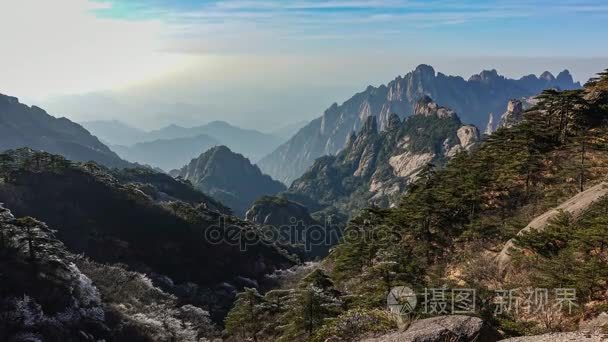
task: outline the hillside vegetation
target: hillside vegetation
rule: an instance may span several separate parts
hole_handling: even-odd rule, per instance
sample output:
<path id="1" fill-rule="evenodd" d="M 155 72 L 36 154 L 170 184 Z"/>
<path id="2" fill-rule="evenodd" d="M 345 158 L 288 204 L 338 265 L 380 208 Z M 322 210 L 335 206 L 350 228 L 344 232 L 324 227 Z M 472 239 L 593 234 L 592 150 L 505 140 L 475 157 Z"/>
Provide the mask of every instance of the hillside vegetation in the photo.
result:
<path id="1" fill-rule="evenodd" d="M 608 161 L 608 72 L 604 72 L 580 90 L 547 90 L 538 97 L 538 103 L 524 114 L 523 122 L 513 127 L 499 129 L 473 151 L 460 153 L 440 169 L 429 163 L 420 173 L 418 180 L 411 184 L 397 206 L 390 209 L 369 208 L 350 221 L 343 240 L 313 273 L 302 279 L 298 287 L 261 296 L 254 293 L 244 294 L 256 299 L 238 301 L 228 317 L 228 331 L 236 336 L 248 336 L 258 340 L 323 341 L 329 338 L 352 340 L 394 329 L 394 320 L 385 314 L 387 292 L 394 286 L 407 284 L 420 293 L 425 288 L 471 288 L 477 291 L 476 313 L 508 337 L 557 330 L 575 330 L 579 322 L 593 317 L 608 307 L 608 229 L 608 198 L 597 201 L 577 219 L 565 213 L 551 220 L 547 228 L 515 236 L 533 219 L 577 194 L 605 180 Z M 574 288 L 577 292 L 577 306 L 569 312 L 554 306 L 545 313 L 504 312 L 494 315 L 495 289 L 540 288 Z M 521 252 L 514 251 L 514 261 L 507 273 L 499 272 L 496 257 L 507 240 L 514 238 Z M 425 317 L 423 311 L 415 311 L 411 317 Z M 276 296 L 283 298 L 280 306 L 273 305 Z M 281 323 L 278 328 L 269 329 L 277 320 Z M 300 313 L 299 320 L 287 319 Z M 257 324 L 250 324 L 254 316 Z"/>

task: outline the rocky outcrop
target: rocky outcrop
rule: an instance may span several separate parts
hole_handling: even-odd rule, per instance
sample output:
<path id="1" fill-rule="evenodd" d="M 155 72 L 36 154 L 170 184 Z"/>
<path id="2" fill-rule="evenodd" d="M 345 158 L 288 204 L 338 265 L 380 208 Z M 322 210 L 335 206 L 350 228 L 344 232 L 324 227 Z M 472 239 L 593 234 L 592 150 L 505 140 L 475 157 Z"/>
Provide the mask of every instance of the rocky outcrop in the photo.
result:
<path id="1" fill-rule="evenodd" d="M 429 97 L 425 95 L 426 96 L 421 97 L 419 101 L 417 101 L 415 106 L 413 115 L 418 115 L 435 117 L 442 118 L 450 118 L 456 116 L 455 112 L 451 109 L 444 107 L 440 106 Z"/>
<path id="2" fill-rule="evenodd" d="M 337 207 L 345 213 L 349 213 L 366 206 L 373 205 L 388 207 L 395 204 L 405 189 L 408 183 L 415 179 L 420 171 L 430 163 L 440 166 L 458 153 L 470 150 L 480 141 L 479 132 L 475 126 L 463 124 L 453 110 L 440 106 L 426 95 L 419 100 L 413 115 L 400 122 L 393 116 L 391 129 L 380 132 L 376 129 L 375 117 L 368 117 L 359 133 L 351 136 L 345 148 L 336 156 L 327 156 L 318 159 L 310 170 L 294 182 L 287 192 L 291 196 L 296 195 L 314 199 L 323 207 Z"/>
<path id="3" fill-rule="evenodd" d="M 453 315 L 455 316 L 442 316 L 419 320 L 412 323 L 406 331 L 393 333 L 376 338 L 363 340 L 366 342 L 438 342 L 451 341 L 474 342 L 497 342 L 500 338 L 500 334 L 477 317 L 461 316 Z"/>
<path id="4" fill-rule="evenodd" d="M 558 87 L 564 89 L 581 88 L 579 83 L 569 83 L 569 73 L 564 72 L 554 79 L 538 77 L 531 75 L 518 80 L 508 79 L 498 74 L 496 70 L 482 72 L 466 80 L 461 77 L 449 76 L 435 71 L 430 65 L 420 65 L 413 71 L 397 78 L 387 84 L 376 87 L 369 86 L 340 105 L 334 103 L 318 118 L 312 121 L 276 150 L 262 159 L 258 164 L 263 171 L 287 185 L 304 173 L 313 163 L 315 159 L 325 155 L 334 155 L 343 149 L 351 131 L 359 132 L 367 117 L 376 115 L 379 131 L 387 131 L 395 122 L 390 115 L 395 114 L 402 119 L 415 113 L 416 102 L 423 96 L 429 96 L 439 103 L 458 112 L 464 122 L 480 127 L 485 127 L 488 113 L 501 113 L 507 105 L 509 99 L 536 95 L 546 88 Z"/>
<path id="5" fill-rule="evenodd" d="M 262 173 L 258 167 L 251 164 L 249 160 L 243 156 L 233 152 L 225 146 L 217 146 L 206 151 L 182 168 L 177 177 L 188 181 L 201 191 L 211 196 L 232 209 L 236 215 L 242 217 L 255 199 L 265 195 L 273 195 L 286 189 L 283 184 Z"/>
<path id="6" fill-rule="evenodd" d="M 494 123 L 494 115 L 495 114 L 491 113 L 489 115 L 488 121 L 485 128 L 484 133 L 486 135 L 491 135 L 494 131 L 495 130 Z"/>
<path id="7" fill-rule="evenodd" d="M 532 220 L 525 228 L 519 231 L 517 235 L 521 235 L 535 230 L 540 231 L 546 228 L 552 218 L 556 217 L 559 213 L 564 212 L 570 214 L 574 220 L 579 217 L 596 202 L 608 194 L 608 182 L 603 182 L 577 194 L 561 204 L 557 207 L 546 212 Z M 514 249 L 517 249 L 513 238 L 506 243 L 497 257 L 498 268 L 501 273 L 505 272 L 510 264 L 511 260 L 511 255 Z"/>
<path id="8" fill-rule="evenodd" d="M 508 103 L 506 112 L 502 114 L 498 127 L 499 128 L 509 128 L 514 126 L 520 123 L 523 119 L 523 111 L 524 113 L 523 105 L 521 101 L 516 99 L 511 99 Z"/>
<path id="9" fill-rule="evenodd" d="M 128 162 L 123 160 L 81 126 L 65 118 L 55 118 L 39 107 L 22 104 L 17 98 L 0 94 L 0 151 L 25 147 L 61 155 L 68 159 L 76 161 L 94 161 L 108 167 L 123 168 L 133 166 Z"/>

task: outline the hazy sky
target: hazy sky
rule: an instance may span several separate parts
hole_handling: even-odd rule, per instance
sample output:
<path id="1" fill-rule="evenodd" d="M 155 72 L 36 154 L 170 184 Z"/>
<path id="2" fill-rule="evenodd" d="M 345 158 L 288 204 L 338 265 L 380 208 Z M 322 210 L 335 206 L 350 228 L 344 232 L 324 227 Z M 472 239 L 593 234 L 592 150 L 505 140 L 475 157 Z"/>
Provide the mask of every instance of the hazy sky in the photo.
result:
<path id="1" fill-rule="evenodd" d="M 368 84 L 379 85 L 409 71 L 420 63 L 432 64 L 439 72 L 467 76 L 492 67 L 512 78 L 547 70 L 556 73 L 567 67 L 578 80 L 584 81 L 594 73 L 608 67 L 608 3 L 604 1 L 544 0 L 540 1 L 364 0 L 265 0 L 253 1 L 99 0 L 0 0 L 0 92 L 19 97 L 33 104 L 42 104 L 54 114 L 67 116 L 76 120 L 119 119 L 148 129 L 172 122 L 191 125 L 218 119 L 269 131 L 280 125 L 315 117 L 334 101 L 341 102 L 354 92 L 363 90 Z"/>

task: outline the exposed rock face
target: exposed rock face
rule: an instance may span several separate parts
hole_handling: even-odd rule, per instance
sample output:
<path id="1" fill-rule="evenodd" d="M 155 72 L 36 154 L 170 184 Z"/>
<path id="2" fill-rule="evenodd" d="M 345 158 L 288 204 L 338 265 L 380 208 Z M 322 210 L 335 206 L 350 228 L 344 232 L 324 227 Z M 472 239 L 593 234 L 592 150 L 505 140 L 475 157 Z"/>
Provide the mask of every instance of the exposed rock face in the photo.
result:
<path id="1" fill-rule="evenodd" d="M 0 151 L 24 147 L 28 147 L 37 150 L 42 150 L 61 155 L 71 160 L 78 161 L 94 161 L 109 167 L 116 167 L 120 168 L 132 166 L 128 162 L 123 160 L 81 126 L 65 118 L 55 118 L 40 108 L 35 106 L 30 107 L 20 103 L 17 98 L 0 94 Z"/>
<path id="2" fill-rule="evenodd" d="M 442 107 L 436 103 L 428 96 L 423 96 L 416 104 L 414 110 L 414 115 L 431 116 L 442 118 L 446 118 L 453 117 L 456 115 L 454 111 L 448 108 Z"/>
<path id="3" fill-rule="evenodd" d="M 543 231 L 547 226 L 551 219 L 555 217 L 562 212 L 570 214 L 573 219 L 577 219 L 589 208 L 600 199 L 608 195 L 608 182 L 603 182 L 575 195 L 555 208 L 550 210 L 535 218 L 517 234 L 520 235 L 534 230 L 539 231 Z M 516 247 L 513 239 L 509 239 L 497 257 L 497 262 L 499 270 L 503 274 L 507 271 L 511 261 L 511 253 Z"/>
<path id="4" fill-rule="evenodd" d="M 189 181 L 197 188 L 213 197 L 229 207 L 239 216 L 243 216 L 254 200 L 264 195 L 273 195 L 286 189 L 283 184 L 263 174 L 257 166 L 251 164 L 249 160 L 241 155 L 233 152 L 225 146 L 217 146 L 206 151 L 180 170 L 178 177 Z"/>
<path id="5" fill-rule="evenodd" d="M 414 322 L 405 332 L 398 332 L 389 334 L 376 338 L 363 340 L 366 342 L 438 342 L 451 341 L 474 342 L 497 342 L 500 338 L 498 332 L 486 324 L 480 319 L 476 317 L 462 316 L 453 315 L 455 316 L 442 316 L 419 320 Z"/>
<path id="6" fill-rule="evenodd" d="M 413 71 L 403 76 L 398 77 L 386 85 L 375 87 L 370 86 L 340 105 L 335 103 L 326 110 L 322 116 L 312 121 L 289 140 L 259 162 L 260 169 L 287 185 L 304 173 L 313 163 L 316 158 L 325 155 L 334 155 L 342 149 L 352 131 L 359 131 L 369 116 L 376 116 L 379 130 L 386 131 L 391 125 L 391 114 L 396 114 L 400 119 L 414 114 L 417 100 L 421 97 L 427 95 L 460 114 L 463 121 L 480 127 L 485 126 L 488 113 L 499 113 L 503 111 L 509 99 L 535 95 L 547 88 L 556 87 L 564 89 L 581 88 L 579 83 L 568 83 L 570 73 L 564 72 L 556 79 L 542 79 L 533 75 L 517 80 L 507 79 L 499 75 L 495 70 L 482 72 L 471 77 L 468 81 L 460 77 L 448 76 L 437 72 L 429 65 L 420 65 Z"/>
<path id="7" fill-rule="evenodd" d="M 407 184 L 416 178 L 419 173 L 429 162 L 439 166 L 459 152 L 470 150 L 479 140 L 479 133 L 476 127 L 471 125 L 463 125 L 454 111 L 438 105 L 428 97 L 424 97 L 418 102 L 414 115 L 407 118 L 397 126 L 397 121 L 392 119 L 391 129 L 381 132 L 376 131 L 375 117 L 368 117 L 361 131 L 350 138 L 346 147 L 338 155 L 319 158 L 308 172 L 294 182 L 287 192 L 288 196 L 303 196 L 317 201 L 321 207 L 334 206 L 346 213 L 371 205 L 386 207 L 393 205 L 403 193 Z"/>
<path id="8" fill-rule="evenodd" d="M 494 131 L 495 130 L 494 125 L 494 114 L 492 113 L 489 114 L 488 122 L 484 131 L 484 134 L 487 135 L 491 135 Z"/>
<path id="9" fill-rule="evenodd" d="M 475 126 L 471 125 L 465 125 L 458 129 L 457 134 L 460 143 L 459 146 L 466 150 L 468 150 L 475 144 L 479 141 L 479 131 Z"/>
<path id="10" fill-rule="evenodd" d="M 521 101 L 517 99 L 510 99 L 507 106 L 507 111 L 502 114 L 500 122 L 497 128 L 509 128 L 514 126 L 520 123 L 523 119 L 523 111 L 524 113 L 523 105 Z"/>

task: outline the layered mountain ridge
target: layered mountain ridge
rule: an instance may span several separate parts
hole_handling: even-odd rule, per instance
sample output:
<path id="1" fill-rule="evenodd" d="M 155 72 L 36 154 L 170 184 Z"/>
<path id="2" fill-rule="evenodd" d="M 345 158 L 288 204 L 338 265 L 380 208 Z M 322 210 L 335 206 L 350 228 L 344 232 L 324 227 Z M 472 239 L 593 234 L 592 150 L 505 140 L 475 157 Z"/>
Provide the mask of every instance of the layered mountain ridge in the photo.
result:
<path id="1" fill-rule="evenodd" d="M 249 129 L 245 129 L 235 126 L 223 121 L 213 121 L 203 125 L 192 127 L 185 127 L 173 124 L 156 130 L 144 131 L 129 126 L 119 121 L 100 121 L 82 122 L 84 126 L 103 141 L 110 145 L 118 154 L 126 159 L 159 167 L 167 171 L 180 167 L 203 151 L 213 146 L 224 145 L 235 151 L 244 155 L 255 162 L 276 148 L 285 138 Z"/>
<path id="2" fill-rule="evenodd" d="M 529 75 L 517 80 L 505 78 L 495 70 L 485 71 L 466 80 L 460 77 L 436 73 L 432 66 L 420 65 L 415 70 L 384 85 L 377 87 L 369 86 L 340 105 L 334 103 L 318 118 L 312 121 L 276 150 L 262 159 L 258 164 L 263 171 L 276 179 L 288 184 L 303 174 L 316 158 L 325 155 L 333 155 L 342 149 L 350 133 L 360 129 L 368 116 L 376 116 L 379 128 L 382 132 L 388 127 L 390 114 L 396 113 L 401 120 L 414 112 L 416 101 L 421 97 L 427 95 L 439 103 L 460 113 L 462 121 L 484 128 L 489 114 L 503 112 L 509 99 L 535 95 L 547 88 L 571 89 L 580 88 L 580 84 L 574 82 L 569 72 L 565 70 L 555 77 L 547 71 L 539 77 Z"/>

